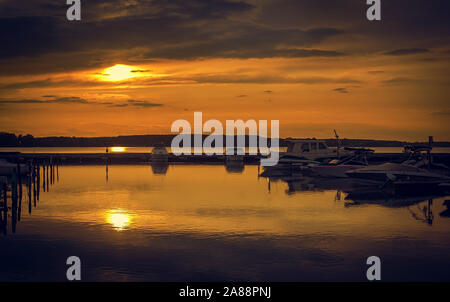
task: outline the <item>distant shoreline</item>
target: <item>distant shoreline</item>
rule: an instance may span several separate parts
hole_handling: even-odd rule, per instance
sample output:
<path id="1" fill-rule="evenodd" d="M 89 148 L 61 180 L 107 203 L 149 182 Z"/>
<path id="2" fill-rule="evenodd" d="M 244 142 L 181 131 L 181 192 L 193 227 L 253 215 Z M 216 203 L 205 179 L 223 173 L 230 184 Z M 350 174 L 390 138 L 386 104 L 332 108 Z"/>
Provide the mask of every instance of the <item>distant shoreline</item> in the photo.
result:
<path id="1" fill-rule="evenodd" d="M 108 137 L 35 137 L 30 135 L 22 136 L 18 136 L 8 133 L 0 133 L 0 147 L 108 147 L 112 146 L 135 147 L 153 147 L 157 145 L 162 144 L 170 147 L 172 139 L 177 135 L 136 135 Z M 428 144 L 428 142 L 413 142 L 393 140 L 352 139 L 344 138 L 340 140 L 343 147 L 402 147 L 408 144 Z M 332 137 L 327 139 L 320 139 L 325 141 L 329 147 L 333 147 L 337 146 L 337 141 Z M 450 147 L 450 142 L 434 142 L 432 147 Z M 280 138 L 280 147 L 286 147 L 286 140 L 291 138 Z M 245 137 L 246 144 L 248 147 L 249 137 Z M 204 134 L 203 139 L 209 136 Z"/>

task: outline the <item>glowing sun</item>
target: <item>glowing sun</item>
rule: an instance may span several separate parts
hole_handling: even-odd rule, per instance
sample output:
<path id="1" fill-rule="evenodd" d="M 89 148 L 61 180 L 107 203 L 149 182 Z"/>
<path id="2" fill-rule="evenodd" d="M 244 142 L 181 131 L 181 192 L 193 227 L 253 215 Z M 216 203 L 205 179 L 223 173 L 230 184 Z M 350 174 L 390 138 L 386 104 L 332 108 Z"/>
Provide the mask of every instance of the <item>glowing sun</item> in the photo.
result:
<path id="1" fill-rule="evenodd" d="M 103 76 L 105 80 L 114 81 L 120 81 L 136 77 L 136 73 L 134 72 L 135 68 L 131 66 L 119 64 L 117 64 L 113 66 L 105 69 L 103 75 Z"/>

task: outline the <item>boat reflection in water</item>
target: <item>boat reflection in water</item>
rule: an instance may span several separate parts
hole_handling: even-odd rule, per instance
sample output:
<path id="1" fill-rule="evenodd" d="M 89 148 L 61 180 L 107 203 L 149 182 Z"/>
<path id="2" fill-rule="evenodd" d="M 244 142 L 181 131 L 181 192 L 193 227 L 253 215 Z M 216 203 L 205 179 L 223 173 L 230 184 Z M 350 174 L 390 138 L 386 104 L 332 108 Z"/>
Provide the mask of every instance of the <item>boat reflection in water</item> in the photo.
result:
<path id="1" fill-rule="evenodd" d="M 357 190 L 349 193 L 345 199 L 349 202 L 344 203 L 346 207 L 366 205 L 368 204 L 394 208 L 401 208 L 403 207 L 408 209 L 414 219 L 428 223 L 430 226 L 433 222 L 434 216 L 432 211 L 433 199 L 444 197 L 442 196 L 402 196 L 388 195 L 381 191 L 365 190 Z M 426 205 L 420 206 L 419 204 L 426 202 Z"/>
<path id="2" fill-rule="evenodd" d="M 450 200 L 445 200 L 443 204 L 445 207 L 446 205 L 446 209 L 440 213 L 440 216 L 443 217 L 450 218 Z"/>
<path id="3" fill-rule="evenodd" d="M 168 168 L 169 168 L 169 164 L 166 162 L 152 162 L 151 165 L 151 169 L 154 175 L 163 175 L 167 174 Z"/>
<path id="4" fill-rule="evenodd" d="M 448 186 L 443 186 L 438 189 L 434 186 L 429 190 L 412 190 L 408 191 L 402 190 L 389 190 L 393 188 L 382 187 L 369 183 L 350 178 L 327 178 L 303 176 L 298 175 L 273 178 L 269 178 L 269 192 L 270 190 L 270 183 L 281 181 L 287 183 L 288 187 L 286 194 L 290 195 L 295 193 L 316 192 L 335 190 L 336 192 L 335 200 L 341 200 L 343 195 L 345 195 L 345 201 L 344 206 L 349 207 L 367 205 L 376 205 L 391 208 L 407 208 L 414 219 L 425 222 L 430 225 L 433 223 L 434 216 L 432 210 L 433 200 L 444 197 L 449 195 Z M 442 217 L 450 217 L 450 201 L 447 200 L 442 204 L 448 208 L 439 215 Z M 419 205 L 423 203 L 427 203 L 424 205 Z M 417 205 L 417 208 L 412 207 Z"/>
<path id="5" fill-rule="evenodd" d="M 236 173 L 240 174 L 244 172 L 245 166 L 244 162 L 242 161 L 226 161 L 225 166 L 227 172 L 230 173 Z"/>

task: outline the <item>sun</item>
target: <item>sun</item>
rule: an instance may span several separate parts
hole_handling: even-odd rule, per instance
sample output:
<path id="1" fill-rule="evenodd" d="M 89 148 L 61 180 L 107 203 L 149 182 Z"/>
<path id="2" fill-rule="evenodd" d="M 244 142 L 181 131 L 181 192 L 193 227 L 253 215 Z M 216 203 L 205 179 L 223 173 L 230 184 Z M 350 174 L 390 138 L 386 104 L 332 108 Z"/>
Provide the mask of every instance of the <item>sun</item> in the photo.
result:
<path id="1" fill-rule="evenodd" d="M 117 64 L 113 66 L 105 69 L 103 73 L 103 76 L 105 80 L 114 81 L 120 81 L 136 77 L 136 73 L 134 72 L 135 68 L 131 66 L 121 64 Z"/>

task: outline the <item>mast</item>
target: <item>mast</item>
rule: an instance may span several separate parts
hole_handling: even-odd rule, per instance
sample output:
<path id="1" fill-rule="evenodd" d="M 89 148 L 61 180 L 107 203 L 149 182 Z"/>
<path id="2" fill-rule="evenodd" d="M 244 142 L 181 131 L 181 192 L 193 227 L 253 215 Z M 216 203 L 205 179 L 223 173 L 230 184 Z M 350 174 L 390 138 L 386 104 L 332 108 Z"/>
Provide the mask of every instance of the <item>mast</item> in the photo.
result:
<path id="1" fill-rule="evenodd" d="M 339 152 L 340 150 L 340 142 L 339 135 L 337 133 L 336 129 L 334 129 L 335 136 L 337 141 L 337 158 L 340 158 Z"/>

